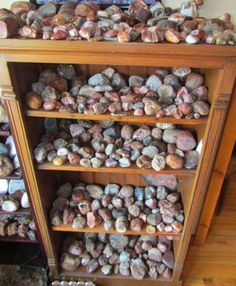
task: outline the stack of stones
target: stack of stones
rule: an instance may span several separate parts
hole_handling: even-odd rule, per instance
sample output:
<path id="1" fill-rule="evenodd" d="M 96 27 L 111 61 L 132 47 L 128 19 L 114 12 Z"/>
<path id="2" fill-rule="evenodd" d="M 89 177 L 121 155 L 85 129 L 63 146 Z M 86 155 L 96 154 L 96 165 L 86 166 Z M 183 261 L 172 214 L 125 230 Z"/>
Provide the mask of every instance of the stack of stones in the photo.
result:
<path id="1" fill-rule="evenodd" d="M 141 280 L 148 277 L 155 279 L 162 277 L 167 279 L 171 279 L 172 273 L 174 266 L 174 255 L 172 249 L 172 241 L 165 237 L 147 236 L 140 236 L 110 235 L 87 233 L 78 238 L 70 237 L 65 241 L 61 258 L 61 268 L 66 271 L 75 271 L 81 267 L 86 267 L 87 273 L 92 273 L 100 270 L 104 275 L 119 274 L 125 277 L 132 275 L 133 279 Z"/>
<path id="2" fill-rule="evenodd" d="M 52 286 L 96 286 L 96 284 L 94 282 L 90 281 L 75 281 L 73 280 L 69 281 L 61 280 L 63 281 L 55 280 L 49 285 Z"/>
<path id="3" fill-rule="evenodd" d="M 36 240 L 36 228 L 35 224 L 30 215 L 22 215 L 20 216 L 8 214 L 1 214 L 0 217 L 0 236 L 13 236 L 17 235 L 22 238 L 33 240 Z"/>
<path id="4" fill-rule="evenodd" d="M 16 150 L 12 136 L 10 136 L 6 139 L 5 143 L 0 142 L 0 177 L 6 177 L 10 175 L 14 172 L 20 174 L 20 166 L 16 151 Z"/>
<path id="5" fill-rule="evenodd" d="M 19 190 L 14 193 L 15 194 L 10 195 L 6 194 L 0 194 L 0 209 L 6 212 L 13 212 L 17 211 L 20 207 L 25 208 L 29 208 L 30 206 L 28 196 L 26 191 L 24 190 Z"/>
<path id="6" fill-rule="evenodd" d="M 131 230 L 133 232 L 139 232 L 144 228 L 148 234 L 153 234 L 157 231 L 162 232 L 173 232 L 178 233 L 182 231 L 184 219 L 184 213 L 180 193 L 176 191 L 170 190 L 163 186 L 156 187 L 152 186 L 140 187 L 135 187 L 128 185 L 120 186 L 116 184 L 109 184 L 104 187 L 96 184 L 89 184 L 79 183 L 74 186 L 74 189 L 70 183 L 65 183 L 58 188 L 57 193 L 58 198 L 54 202 L 50 215 L 51 225 L 71 224 L 74 229 L 94 228 L 102 223 L 105 231 L 115 230 L 121 233 Z"/>
<path id="7" fill-rule="evenodd" d="M 56 72 L 46 69 L 39 76 L 38 82 L 34 82 L 31 87 L 31 91 L 26 96 L 26 104 L 32 109 L 36 110 L 42 107 L 47 111 L 54 110 L 61 112 L 72 113 L 76 112 L 86 114 L 101 114 L 110 113 L 114 115 L 154 116 L 158 118 L 169 116 L 174 117 L 178 119 L 183 118 L 189 119 L 193 118 L 198 119 L 209 114 L 210 107 L 208 103 L 208 91 L 205 85 L 205 79 L 203 75 L 186 67 L 176 67 L 171 69 L 161 68 L 156 69 L 155 73 L 149 76 L 137 75 L 132 75 L 128 77 L 119 73 L 114 68 L 109 67 L 99 73 L 93 75 L 86 80 L 84 76 L 77 76 L 75 68 L 71 65 L 59 65 Z"/>
<path id="8" fill-rule="evenodd" d="M 173 169 L 180 169 L 184 168 L 191 169 L 195 168 L 197 165 L 199 154 L 194 150 L 197 144 L 196 140 L 190 131 L 177 128 L 173 124 L 157 123 L 155 128 L 144 125 L 140 127 L 136 126 L 116 124 L 110 121 L 102 121 L 99 123 L 87 121 L 79 120 L 75 122 L 67 120 L 61 120 L 59 126 L 59 133 L 55 135 L 47 133 L 41 137 L 41 141 L 34 150 L 34 155 L 35 159 L 38 163 L 49 162 L 56 166 L 61 166 L 67 162 L 84 167 L 98 168 L 104 166 L 111 168 L 117 167 L 128 168 L 132 166 L 134 162 L 138 168 L 151 169 L 158 171 L 162 170 L 167 166 Z"/>
<path id="9" fill-rule="evenodd" d="M 21 1 L 16 2 L 12 4 L 10 10 L 4 9 L 0 9 L 0 38 L 7 38 L 15 36 L 18 34 L 22 37 L 32 39 L 41 38 L 45 40 L 78 40 L 124 42 L 131 42 L 140 41 L 148 43 L 156 43 L 166 41 L 175 44 L 183 42 L 191 44 L 204 43 L 222 45 L 235 45 L 236 37 L 230 14 L 226 13 L 222 19 L 208 19 L 197 17 L 196 8 L 197 4 L 202 1 L 195 0 L 196 4 L 191 1 L 186 2 L 179 11 L 175 11 L 158 1 L 149 6 L 142 0 L 133 0 L 127 12 L 123 11 L 119 6 L 114 5 L 102 10 L 100 6 L 93 2 L 89 2 L 77 4 L 77 1 L 67 1 L 58 9 L 57 5 L 50 3 L 45 4 L 37 8 L 34 4 Z"/>

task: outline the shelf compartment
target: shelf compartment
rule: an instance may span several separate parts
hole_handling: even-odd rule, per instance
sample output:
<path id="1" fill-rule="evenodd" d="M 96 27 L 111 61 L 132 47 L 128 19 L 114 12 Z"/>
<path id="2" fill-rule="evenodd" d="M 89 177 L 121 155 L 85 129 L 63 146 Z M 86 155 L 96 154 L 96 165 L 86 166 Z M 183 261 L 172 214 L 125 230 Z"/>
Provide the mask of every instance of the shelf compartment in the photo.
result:
<path id="1" fill-rule="evenodd" d="M 177 234 L 179 233 L 170 232 L 172 233 L 164 232 L 157 232 L 153 234 L 150 234 L 145 231 L 145 229 L 139 232 L 127 231 L 123 233 L 120 233 L 115 230 L 105 231 L 103 227 L 104 226 L 97 226 L 99 227 L 91 228 L 87 227 L 83 229 L 75 229 L 70 225 L 60 225 L 58 226 L 53 226 L 50 228 L 54 231 L 65 232 L 72 232 L 77 233 L 75 232 L 84 233 L 93 233 L 112 234 L 116 234 L 133 235 L 137 236 L 138 235 L 158 236 L 172 236 L 177 238 L 181 236 L 181 233 Z"/>
<path id="2" fill-rule="evenodd" d="M 171 117 L 166 117 L 158 119 L 154 116 L 145 116 L 123 115 L 100 114 L 102 115 L 91 114 L 69 113 L 53 111 L 46 111 L 41 109 L 39 110 L 27 110 L 26 115 L 30 117 L 54 118 L 71 119 L 89 120 L 102 121 L 113 121 L 118 122 L 135 123 L 139 122 L 147 124 L 164 123 L 180 124 L 189 125 L 206 125 L 208 119 L 204 117 L 199 119 L 178 119 Z"/>
<path id="3" fill-rule="evenodd" d="M 21 215 L 29 215 L 31 214 L 31 210 L 30 208 L 24 209 L 25 208 L 21 208 L 16 211 L 12 212 L 7 212 L 0 209 L 0 214 L 7 214 L 12 215 L 10 214 Z"/>
<path id="4" fill-rule="evenodd" d="M 185 176 L 194 176 L 196 172 L 196 170 L 195 169 L 191 170 L 184 169 L 176 170 L 169 168 L 164 168 L 166 169 L 160 171 L 156 171 L 153 169 L 142 169 L 135 166 L 133 166 L 130 168 L 125 168 L 117 167 L 113 168 L 103 167 L 95 168 L 89 167 L 91 168 L 82 167 L 78 165 L 65 164 L 61 166 L 56 166 L 50 163 L 44 163 L 36 165 L 39 170 L 64 171 L 73 171 L 84 172 L 105 173 L 111 173 L 124 174 L 122 173 L 131 174 L 164 174 L 168 175 Z"/>
<path id="5" fill-rule="evenodd" d="M 32 240 L 24 238 L 19 237 L 18 235 L 13 235 L 15 236 L 0 236 L 0 242 L 9 242 L 24 243 L 31 243 L 35 244 L 38 243 L 38 240 Z"/>

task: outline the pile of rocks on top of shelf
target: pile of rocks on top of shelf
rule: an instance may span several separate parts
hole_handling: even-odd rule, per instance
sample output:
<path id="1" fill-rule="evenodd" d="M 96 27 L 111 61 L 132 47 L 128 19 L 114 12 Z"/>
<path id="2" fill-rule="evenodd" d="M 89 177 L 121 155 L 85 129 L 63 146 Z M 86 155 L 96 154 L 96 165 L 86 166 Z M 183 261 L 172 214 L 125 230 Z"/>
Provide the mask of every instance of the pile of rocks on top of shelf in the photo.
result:
<path id="1" fill-rule="evenodd" d="M 124 125 L 116 124 L 111 121 L 102 121 L 99 123 L 88 121 L 79 120 L 75 122 L 68 120 L 61 120 L 59 124 L 59 131 L 57 134 L 47 133 L 41 137 L 41 141 L 34 150 L 34 155 L 35 159 L 38 163 L 49 162 L 56 166 L 60 166 L 68 162 L 73 165 L 79 165 L 88 168 L 98 168 L 102 166 L 113 168 L 118 166 L 124 168 L 132 167 L 134 161 L 138 168 L 147 169 L 153 169 L 157 171 L 163 170 L 167 166 L 173 169 L 181 169 L 183 168 L 192 169 L 197 166 L 199 154 L 195 149 L 197 143 L 191 131 L 177 128 L 173 124 L 163 123 L 156 123 L 157 127 Z"/>
<path id="2" fill-rule="evenodd" d="M 9 180 L 5 179 L 0 179 L 0 209 L 6 212 L 13 212 L 17 211 L 20 207 L 24 209 L 26 209 L 30 207 L 28 195 L 25 187 L 24 180 L 20 179 L 13 179 Z"/>
<path id="3" fill-rule="evenodd" d="M 184 213 L 181 201 L 181 195 L 178 191 L 169 190 L 163 186 L 156 187 L 152 186 L 140 187 L 134 187 L 130 185 L 121 185 L 111 183 L 103 187 L 97 184 L 93 184 L 77 183 L 74 187 L 69 183 L 65 183 L 58 188 L 57 193 L 58 198 L 54 202 L 50 214 L 51 225 L 72 224 L 73 229 L 83 229 L 86 227 L 93 228 L 103 223 L 104 230 L 109 231 L 114 229 L 118 232 L 122 233 L 130 230 L 134 232 L 140 232 L 144 226 L 147 233 L 152 234 L 158 231 L 174 232 L 178 233 L 182 231 L 184 219 Z"/>
<path id="4" fill-rule="evenodd" d="M 130 115 L 141 116 L 145 115 L 154 116 L 158 118 L 173 116 L 178 119 L 183 118 L 189 119 L 194 118 L 198 119 L 209 114 L 208 91 L 205 85 L 205 76 L 186 67 L 175 67 L 171 69 L 165 68 L 157 68 L 154 74 L 149 76 L 139 75 L 132 75 L 128 77 L 119 73 L 114 68 L 109 67 L 99 73 L 93 75 L 86 80 L 84 76 L 78 76 L 76 71 L 73 65 L 59 65 L 56 72 L 48 69 L 41 72 L 38 81 L 32 84 L 32 89 L 26 96 L 26 102 L 29 107 L 36 110 L 42 106 L 46 110 L 56 110 L 60 112 L 72 113 L 75 112 L 86 114 L 101 114 L 110 113 L 116 115 Z"/>
<path id="5" fill-rule="evenodd" d="M 77 237 L 68 237 L 63 246 L 61 260 L 61 268 L 66 271 L 75 271 L 81 267 L 85 266 L 87 273 L 92 273 L 99 270 L 105 275 L 119 274 L 123 276 L 131 276 L 138 280 L 148 277 L 152 279 L 157 279 L 159 276 L 167 279 L 171 279 L 175 261 L 172 249 L 172 242 L 170 237 L 142 236 L 110 235 L 87 233 Z"/>
<path id="6" fill-rule="evenodd" d="M 22 238 L 27 238 L 31 240 L 36 240 L 36 227 L 31 215 L 18 215 L 4 214 L 0 214 L 0 236 L 13 236 L 17 235 Z"/>
<path id="7" fill-rule="evenodd" d="M 175 44 L 182 42 L 193 44 L 202 43 L 222 45 L 234 45 L 236 41 L 236 34 L 232 23 L 230 14 L 226 13 L 222 19 L 215 18 L 210 20 L 203 18 L 197 17 L 196 8 L 200 1 L 189 1 L 182 4 L 180 11 L 165 7 L 162 3 L 158 1 L 149 6 L 142 0 L 133 0 L 127 12 L 123 11 L 119 6 L 114 5 L 102 10 L 98 4 L 90 2 L 85 3 L 67 2 L 58 9 L 58 6 L 52 3 L 48 3 L 37 7 L 33 4 L 19 1 L 12 4 L 10 10 L 4 9 L 0 9 L 0 38 L 7 38 L 15 36 L 18 34 L 22 37 L 34 39 L 39 38 L 47 40 L 59 40 L 66 39 L 73 40 L 108 41 L 129 42 L 140 41 L 148 43 L 152 42 L 154 43 L 166 41 Z"/>
<path id="8" fill-rule="evenodd" d="M 94 282 L 90 281 L 76 281 L 72 280 L 68 281 L 64 280 L 60 281 L 59 280 L 55 280 L 49 285 L 54 286 L 96 286 L 96 284 Z"/>
<path id="9" fill-rule="evenodd" d="M 20 174 L 20 166 L 13 138 L 14 137 L 10 136 L 6 139 L 5 143 L 1 142 L 0 143 L 0 177 L 6 177 L 10 175 L 15 171 L 15 173 Z"/>

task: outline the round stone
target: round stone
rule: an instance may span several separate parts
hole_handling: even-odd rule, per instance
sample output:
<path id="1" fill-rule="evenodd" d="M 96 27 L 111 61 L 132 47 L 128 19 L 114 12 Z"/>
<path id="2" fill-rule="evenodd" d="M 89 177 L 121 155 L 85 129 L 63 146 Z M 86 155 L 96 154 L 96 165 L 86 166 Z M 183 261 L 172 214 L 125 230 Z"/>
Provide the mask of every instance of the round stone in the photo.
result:
<path id="1" fill-rule="evenodd" d="M 170 154 L 168 155 L 167 155 L 166 159 L 166 163 L 170 168 L 175 169 L 182 169 L 184 164 L 184 162 L 183 158 L 176 154 Z"/>
<path id="2" fill-rule="evenodd" d="M 184 158 L 184 167 L 187 169 L 192 169 L 196 167 L 198 163 L 199 155 L 200 154 L 196 151 L 187 151 Z"/>
<path id="3" fill-rule="evenodd" d="M 150 145 L 151 146 L 144 147 L 142 151 L 142 154 L 149 157 L 151 159 L 153 159 L 156 154 L 158 154 L 158 148 L 154 146 Z"/>
<path id="4" fill-rule="evenodd" d="M 197 144 L 195 139 L 190 131 L 182 131 L 177 134 L 176 144 L 177 148 L 178 148 L 183 151 L 189 151 L 193 150 L 196 146 L 196 144 Z"/>
<path id="5" fill-rule="evenodd" d="M 163 170 L 165 168 L 166 160 L 165 162 L 165 157 L 159 154 L 158 154 L 156 155 L 155 155 L 151 163 L 152 164 L 152 168 L 156 170 L 157 171 Z"/>

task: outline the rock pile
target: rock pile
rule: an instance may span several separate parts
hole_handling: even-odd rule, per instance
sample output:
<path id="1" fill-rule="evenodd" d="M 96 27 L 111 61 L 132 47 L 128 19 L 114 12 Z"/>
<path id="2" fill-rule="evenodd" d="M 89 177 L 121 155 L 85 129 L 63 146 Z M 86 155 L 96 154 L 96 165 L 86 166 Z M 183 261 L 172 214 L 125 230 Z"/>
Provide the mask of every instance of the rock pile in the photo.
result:
<path id="1" fill-rule="evenodd" d="M 174 267 L 174 255 L 172 249 L 172 241 L 165 237 L 145 236 L 140 236 L 110 235 L 88 233 L 77 238 L 73 237 L 70 237 L 64 242 L 63 251 L 61 258 L 61 268 L 66 271 L 75 271 L 81 267 L 86 267 L 87 273 L 92 273 L 96 271 L 101 271 L 104 275 L 119 274 L 123 276 L 131 276 L 138 280 L 148 277 L 155 279 L 162 277 L 170 280 L 172 275 L 172 270 Z"/>
<path id="2" fill-rule="evenodd" d="M 0 9 L 0 38 L 10 38 L 18 34 L 22 37 L 32 39 L 41 38 L 45 40 L 71 40 L 108 41 L 128 42 L 141 41 L 147 43 L 156 43 L 166 41 L 175 44 L 182 42 L 190 44 L 204 43 L 222 45 L 234 45 L 236 41 L 236 34 L 232 23 L 230 14 L 226 13 L 222 20 L 217 18 L 208 20 L 204 18 L 196 17 L 196 6 L 192 1 L 185 2 L 180 11 L 174 11 L 169 7 L 165 7 L 160 2 L 156 2 L 149 6 L 142 0 L 133 0 L 127 12 L 123 11 L 119 6 L 114 5 L 102 10 L 100 6 L 93 2 L 79 3 L 72 2 L 67 2 L 59 8 L 53 3 L 49 3 L 42 5 L 37 8 L 34 4 L 20 1 L 13 3 L 10 10 L 4 9 Z"/>
<path id="3" fill-rule="evenodd" d="M 139 232 L 144 229 L 148 233 L 153 234 L 157 231 L 162 232 L 173 232 L 178 233 L 182 231 L 184 219 L 184 214 L 183 207 L 181 203 L 181 196 L 179 192 L 170 190 L 163 186 L 156 187 L 152 186 L 140 187 L 134 187 L 130 185 L 123 185 L 122 187 L 117 184 L 109 184 L 103 187 L 96 184 L 77 183 L 74 187 L 69 183 L 65 183 L 58 188 L 57 193 L 57 198 L 54 202 L 50 214 L 51 225 L 72 224 L 73 229 L 94 228 L 102 223 L 105 231 L 113 230 L 122 233 L 130 230 L 134 232 Z"/>
<path id="4" fill-rule="evenodd" d="M 85 167 L 98 168 L 102 166 L 111 168 L 119 166 L 123 168 L 129 168 L 135 163 L 138 168 L 148 169 L 152 168 L 157 171 L 163 170 L 167 166 L 173 169 L 180 169 L 184 168 L 191 169 L 196 167 L 198 160 L 198 152 L 194 150 L 197 144 L 196 140 L 190 131 L 176 128 L 173 124 L 159 123 L 153 128 L 146 125 L 140 127 L 136 126 L 116 124 L 110 121 L 102 121 L 99 123 L 80 120 L 76 121 L 65 120 L 61 120 L 59 124 L 59 133 L 55 134 L 48 133 L 43 135 L 39 144 L 34 150 L 34 156 L 37 163 L 49 162 L 56 166 L 61 166 L 67 162 Z"/>
<path id="5" fill-rule="evenodd" d="M 36 110 L 42 107 L 47 111 L 54 110 L 61 112 L 72 113 L 76 112 L 86 114 L 102 114 L 109 113 L 117 115 L 128 115 L 141 116 L 145 115 L 154 116 L 158 118 L 169 116 L 174 117 L 178 119 L 183 118 L 189 119 L 194 118 L 198 119 L 209 114 L 210 107 L 207 102 L 208 98 L 208 91 L 205 85 L 205 79 L 203 75 L 194 71 L 187 67 L 176 67 L 171 69 L 161 68 L 156 69 L 155 73 L 149 76 L 139 75 L 124 76 L 111 67 L 109 67 L 99 73 L 93 75 L 86 80 L 83 76 L 77 76 L 75 68 L 71 65 L 59 65 L 56 72 L 46 69 L 39 76 L 38 82 L 33 83 L 30 91 L 26 96 L 26 104 L 32 109 Z"/>

